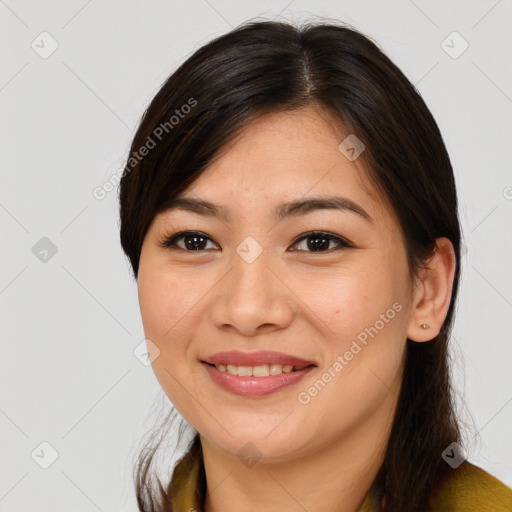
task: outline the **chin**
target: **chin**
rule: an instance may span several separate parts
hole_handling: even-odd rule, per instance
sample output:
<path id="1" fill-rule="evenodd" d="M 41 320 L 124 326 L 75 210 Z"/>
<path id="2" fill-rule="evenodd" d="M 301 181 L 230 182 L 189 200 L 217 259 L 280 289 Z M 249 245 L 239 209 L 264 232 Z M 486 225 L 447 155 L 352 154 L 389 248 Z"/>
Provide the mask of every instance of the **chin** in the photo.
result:
<path id="1" fill-rule="evenodd" d="M 225 438 L 215 442 L 218 448 L 225 452 L 237 457 L 245 464 L 249 467 L 254 463 L 272 463 L 294 459 L 302 455 L 308 448 L 305 438 L 302 435 L 300 439 L 294 440 L 289 436 L 272 434 L 267 438 L 267 432 L 231 431 L 233 438 L 226 434 Z"/>

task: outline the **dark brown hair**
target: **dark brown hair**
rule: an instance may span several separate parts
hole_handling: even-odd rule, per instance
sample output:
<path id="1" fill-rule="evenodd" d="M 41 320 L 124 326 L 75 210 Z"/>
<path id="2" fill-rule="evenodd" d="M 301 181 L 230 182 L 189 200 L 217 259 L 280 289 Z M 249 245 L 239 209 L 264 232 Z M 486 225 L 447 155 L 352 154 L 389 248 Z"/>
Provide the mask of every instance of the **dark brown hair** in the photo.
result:
<path id="1" fill-rule="evenodd" d="M 427 265 L 438 237 L 446 237 L 453 243 L 457 264 L 450 307 L 439 335 L 426 343 L 407 342 L 402 386 L 384 461 L 370 491 L 376 509 L 388 512 L 420 512 L 425 510 L 432 490 L 450 469 L 440 455 L 451 442 L 461 442 L 450 383 L 447 348 L 459 283 L 461 237 L 453 172 L 447 151 L 437 124 L 419 93 L 393 62 L 381 51 L 376 43 L 353 28 L 337 22 L 312 22 L 299 26 L 284 22 L 265 21 L 247 23 L 199 48 L 167 79 L 144 113 L 134 137 L 119 189 L 121 246 L 129 259 L 136 280 L 143 239 L 154 217 L 165 209 L 168 202 L 194 181 L 248 123 L 267 112 L 286 111 L 317 104 L 337 117 L 348 132 L 356 135 L 367 147 L 360 157 L 368 169 L 371 179 L 395 213 L 400 223 L 406 247 L 411 278 Z M 136 468 L 136 490 L 140 511 L 155 511 L 155 502 L 167 503 L 166 491 L 158 478 L 158 489 L 153 489 L 151 463 L 158 446 L 143 450 Z M 155 142 L 142 158 L 134 157 L 150 141 Z M 381 510 L 380 499 L 385 496 L 385 506 Z M 198 447 L 197 433 L 192 442 Z M 162 425 L 169 430 L 171 421 Z"/>

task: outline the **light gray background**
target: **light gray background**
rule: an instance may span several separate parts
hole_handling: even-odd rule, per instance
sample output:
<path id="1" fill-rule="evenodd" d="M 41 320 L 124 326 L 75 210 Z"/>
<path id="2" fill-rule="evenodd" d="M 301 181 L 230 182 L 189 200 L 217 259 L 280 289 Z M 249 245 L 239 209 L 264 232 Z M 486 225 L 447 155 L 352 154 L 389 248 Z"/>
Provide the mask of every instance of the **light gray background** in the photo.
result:
<path id="1" fill-rule="evenodd" d="M 273 0 L 237 2 L 230 0 L 146 1 L 10 1 L 0 2 L 0 228 L 2 235 L 0 258 L 0 508 L 1 512 L 72 510 L 76 512 L 136 510 L 131 476 L 133 449 L 153 423 L 153 405 L 166 400 L 149 366 L 144 366 L 132 353 L 144 338 L 134 282 L 119 244 L 117 190 L 98 201 L 91 193 L 124 165 L 132 135 L 144 108 L 169 74 L 199 46 L 252 17 L 299 19 L 326 16 L 348 22 L 375 39 L 420 91 L 439 124 L 451 156 L 460 193 L 460 211 L 465 237 L 462 284 L 453 349 L 457 387 L 470 412 L 460 411 L 469 427 L 469 459 L 512 486 L 512 390 L 510 364 L 512 353 L 512 282 L 511 259 L 512 183 L 511 160 L 512 82 L 511 1 L 339 1 Z M 31 249 L 46 236 L 58 250 L 43 263 Z M 40 33 L 46 30 L 59 46 L 46 60 L 30 47 L 33 41 L 49 50 L 51 41 Z M 45 470 L 39 464 L 52 458 L 44 440 L 58 452 L 58 458 Z M 455 59 L 464 42 L 451 32 L 457 31 L 470 47 Z"/>

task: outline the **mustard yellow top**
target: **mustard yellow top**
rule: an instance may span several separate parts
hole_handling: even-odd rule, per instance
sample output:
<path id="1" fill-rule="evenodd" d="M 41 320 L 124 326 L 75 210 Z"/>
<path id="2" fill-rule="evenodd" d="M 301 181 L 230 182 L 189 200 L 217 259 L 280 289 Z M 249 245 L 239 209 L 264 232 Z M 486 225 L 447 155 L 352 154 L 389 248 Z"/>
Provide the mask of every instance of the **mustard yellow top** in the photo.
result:
<path id="1" fill-rule="evenodd" d="M 458 468 L 451 470 L 433 492 L 429 502 L 429 512 L 512 512 L 512 489 L 490 474 L 465 460 Z M 174 470 L 169 489 L 174 512 L 204 512 L 205 479 L 204 474 L 204 467 L 198 457 L 192 457 L 190 450 L 179 462 Z M 369 496 L 367 494 L 361 506 L 356 512 L 375 512 L 370 506 Z"/>

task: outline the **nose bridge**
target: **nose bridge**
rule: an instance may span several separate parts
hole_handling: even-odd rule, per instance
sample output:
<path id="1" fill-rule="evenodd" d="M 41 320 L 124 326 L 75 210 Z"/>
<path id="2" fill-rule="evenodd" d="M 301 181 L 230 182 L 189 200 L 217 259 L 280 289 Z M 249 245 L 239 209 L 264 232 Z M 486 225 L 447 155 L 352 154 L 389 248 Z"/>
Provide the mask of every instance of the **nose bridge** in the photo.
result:
<path id="1" fill-rule="evenodd" d="M 271 257 L 269 248 L 265 249 L 258 243 L 252 240 L 248 240 L 241 243 L 233 255 L 232 262 L 233 268 L 230 279 L 230 298 L 232 303 L 247 303 L 250 308 L 257 308 L 261 311 L 272 299 L 271 281 L 272 275 L 269 269 L 271 265 Z"/>
<path id="2" fill-rule="evenodd" d="M 292 315 L 287 297 L 287 288 L 281 284 L 272 271 L 272 253 L 269 249 L 265 249 L 253 239 L 242 242 L 233 254 L 230 264 L 231 270 L 225 277 L 217 299 L 214 314 L 214 320 L 217 325 L 230 325 L 248 335 L 254 332 L 259 326 L 270 324 L 281 327 L 285 326 L 291 319 Z"/>

